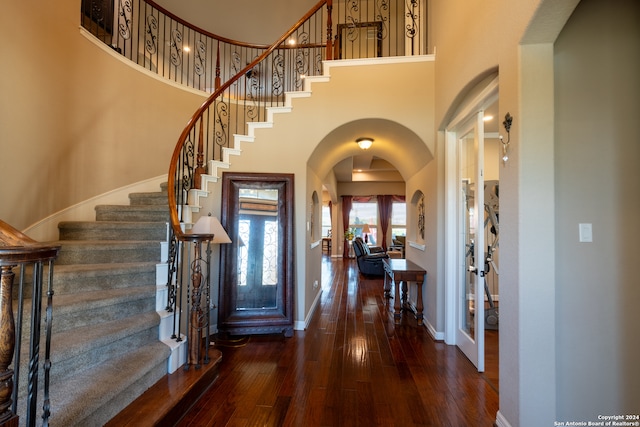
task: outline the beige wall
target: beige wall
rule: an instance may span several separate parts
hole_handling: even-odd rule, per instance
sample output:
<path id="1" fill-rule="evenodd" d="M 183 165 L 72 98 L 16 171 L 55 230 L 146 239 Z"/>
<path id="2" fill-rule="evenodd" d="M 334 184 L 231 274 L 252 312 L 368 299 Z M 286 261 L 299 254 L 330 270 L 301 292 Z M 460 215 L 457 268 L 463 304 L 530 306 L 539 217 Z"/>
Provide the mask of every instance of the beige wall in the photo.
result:
<path id="1" fill-rule="evenodd" d="M 636 266 L 639 255 L 640 224 L 638 220 L 640 209 L 640 98 L 629 94 L 640 94 L 640 3 L 631 0 L 601 1 L 583 0 L 555 43 L 556 117 L 555 173 L 556 227 L 557 332 L 556 336 L 558 361 L 558 418 L 595 420 L 599 414 L 638 414 L 640 398 L 640 367 L 635 356 L 640 354 L 640 338 L 637 312 L 640 301 L 640 286 Z M 581 223 L 593 224 L 593 243 L 579 243 L 577 226 Z"/>
<path id="2" fill-rule="evenodd" d="M 497 417 L 499 427 L 551 425 L 562 416 L 584 419 L 607 411 L 637 413 L 638 386 L 636 321 L 632 314 L 639 299 L 633 266 L 637 255 L 637 133 L 638 101 L 628 93 L 638 93 L 637 1 L 615 1 L 584 0 L 554 49 L 554 42 L 579 0 L 544 0 L 472 2 L 452 0 L 431 3 L 431 43 L 437 50 L 437 62 L 381 65 L 362 74 L 363 67 L 331 68 L 332 84 L 313 84 L 313 99 L 294 100 L 294 113 L 276 116 L 273 129 L 257 130 L 255 144 L 245 146 L 243 156 L 232 160 L 233 171 L 294 173 L 296 207 L 296 322 L 304 322 L 317 293 L 308 290 L 319 273 L 321 246 L 314 247 L 306 229 L 307 204 L 313 192 L 322 193 L 322 183 L 333 183 L 329 168 L 355 151 L 354 136 L 371 125 L 388 132 L 376 149 L 403 173 L 408 197 L 418 191 L 425 193 L 427 224 L 424 251 L 410 249 L 407 256 L 427 269 L 426 318 L 439 333 L 445 312 L 443 297 L 444 152 L 442 132 L 468 90 L 490 73 L 499 71 L 500 117 L 509 111 L 514 118 L 510 159 L 501 169 L 500 412 Z M 7 58 L 0 83 L 0 145 L 3 158 L 0 217 L 20 229 L 58 210 L 108 190 L 165 173 L 172 144 L 201 98 L 169 88 L 135 73 L 89 43 L 78 33 L 78 2 L 7 3 L 0 19 L 0 57 Z M 577 222 L 594 223 L 594 244 L 576 244 Z M 390 83 L 372 87 L 371 78 Z M 119 123 L 143 123 L 140 127 L 123 126 Z M 211 211 L 219 210 L 219 201 L 212 201 Z"/>
<path id="3" fill-rule="evenodd" d="M 3 159 L 0 192 L 0 217 L 20 230 L 60 210 L 110 190 L 167 173 L 170 155 L 180 132 L 193 112 L 204 98 L 193 93 L 179 90 L 151 78 L 114 59 L 110 52 L 99 49 L 79 32 L 79 2 L 69 0 L 60 2 L 9 2 L 4 5 L 0 20 L 0 54 L 4 59 L 0 90 L 0 150 Z"/>
<path id="4" fill-rule="evenodd" d="M 402 79 L 394 86 L 370 94 L 367 90 L 377 77 L 383 82 L 391 75 L 401 75 L 406 72 L 429 75 L 434 63 L 428 59 L 418 62 L 383 65 L 381 72 L 375 65 L 342 66 L 330 71 L 331 83 L 316 82 L 311 85 L 311 98 L 294 99 L 292 113 L 274 115 L 273 128 L 255 130 L 255 142 L 242 145 L 243 154 L 231 159 L 231 171 L 274 172 L 291 173 L 295 174 L 295 246 L 297 250 L 296 275 L 295 320 L 298 324 L 305 321 L 317 292 L 313 287 L 314 280 L 319 280 L 322 249 L 306 229 L 310 200 L 314 191 L 321 196 L 323 184 L 332 184 L 331 169 L 334 164 L 360 151 L 354 139 L 369 129 L 380 128 L 384 136 L 369 150 L 375 155 L 380 155 L 395 162 L 403 174 L 410 176 L 423 165 L 432 159 L 429 149 L 419 136 L 426 136 L 433 133 L 432 120 L 414 112 L 420 111 L 424 102 L 430 98 L 429 85 L 416 86 L 413 81 Z M 411 91 L 417 95 L 409 99 L 400 98 L 397 93 L 407 93 Z M 403 157 L 412 160 L 403 162 Z M 213 185 L 210 190 L 217 191 Z"/>

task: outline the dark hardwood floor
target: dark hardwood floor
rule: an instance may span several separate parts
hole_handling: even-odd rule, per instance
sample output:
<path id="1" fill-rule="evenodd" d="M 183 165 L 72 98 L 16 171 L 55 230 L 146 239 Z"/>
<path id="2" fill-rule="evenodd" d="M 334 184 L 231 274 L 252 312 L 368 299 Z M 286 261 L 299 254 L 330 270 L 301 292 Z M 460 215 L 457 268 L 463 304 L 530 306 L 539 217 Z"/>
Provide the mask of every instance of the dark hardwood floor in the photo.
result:
<path id="1" fill-rule="evenodd" d="M 368 279 L 358 274 L 355 262 L 326 257 L 323 266 L 323 292 L 321 301 L 306 331 L 295 331 L 294 337 L 288 339 L 281 336 L 255 336 L 215 342 L 215 347 L 223 353 L 218 378 L 181 420 L 179 426 L 438 426 L 493 426 L 498 408 L 498 392 L 487 376 L 478 373 L 475 368 L 456 347 L 434 341 L 424 327 L 419 327 L 411 314 L 404 315 L 400 324 L 395 326 L 383 293 L 382 279 Z"/>

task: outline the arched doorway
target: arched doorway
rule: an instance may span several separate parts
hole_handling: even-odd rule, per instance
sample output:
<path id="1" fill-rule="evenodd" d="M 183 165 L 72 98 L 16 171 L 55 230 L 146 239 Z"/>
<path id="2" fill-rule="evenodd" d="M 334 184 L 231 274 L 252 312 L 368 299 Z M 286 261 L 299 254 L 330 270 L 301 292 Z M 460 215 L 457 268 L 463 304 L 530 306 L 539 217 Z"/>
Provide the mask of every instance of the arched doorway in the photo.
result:
<path id="1" fill-rule="evenodd" d="M 498 203 L 500 147 L 497 125 L 498 79 L 497 74 L 487 77 L 470 90 L 446 128 L 445 137 L 446 144 L 445 261 L 446 268 L 445 275 L 446 286 L 445 297 L 446 312 L 445 329 L 445 342 L 458 346 L 475 365 L 480 372 L 491 371 L 490 376 L 497 388 L 499 316 L 498 304 L 499 296 L 498 269 L 499 245 Z M 487 350 L 492 356 L 490 365 L 484 364 Z M 492 347 L 487 349 L 485 345 L 488 341 Z"/>

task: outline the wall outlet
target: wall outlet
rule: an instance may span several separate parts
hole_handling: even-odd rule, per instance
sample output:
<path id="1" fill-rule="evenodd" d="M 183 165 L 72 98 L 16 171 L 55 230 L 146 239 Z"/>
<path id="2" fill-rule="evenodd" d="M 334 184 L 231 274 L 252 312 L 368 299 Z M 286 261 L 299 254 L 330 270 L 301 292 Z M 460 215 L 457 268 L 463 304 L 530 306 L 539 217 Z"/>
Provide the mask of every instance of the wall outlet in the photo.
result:
<path id="1" fill-rule="evenodd" d="M 313 289 L 317 289 L 319 285 L 319 284 L 318 280 L 315 280 L 313 284 Z"/>

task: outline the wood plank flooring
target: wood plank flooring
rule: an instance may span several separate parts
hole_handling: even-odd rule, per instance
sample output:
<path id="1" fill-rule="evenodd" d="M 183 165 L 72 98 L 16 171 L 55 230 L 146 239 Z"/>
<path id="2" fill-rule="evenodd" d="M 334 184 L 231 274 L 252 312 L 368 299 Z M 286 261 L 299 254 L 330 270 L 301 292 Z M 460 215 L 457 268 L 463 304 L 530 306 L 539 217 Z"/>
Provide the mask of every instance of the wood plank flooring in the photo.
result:
<path id="1" fill-rule="evenodd" d="M 498 394 L 496 389 L 465 357 L 456 347 L 434 341 L 424 327 L 419 327 L 411 314 L 403 315 L 401 324 L 395 325 L 389 311 L 389 303 L 383 296 L 382 279 L 367 279 L 359 274 L 354 261 L 325 257 L 323 264 L 323 292 L 320 303 L 306 331 L 295 331 L 294 337 L 286 339 L 280 336 L 255 336 L 214 343 L 223 355 L 218 378 L 181 420 L 179 426 L 409 426 L 493 426 L 498 408 Z"/>

